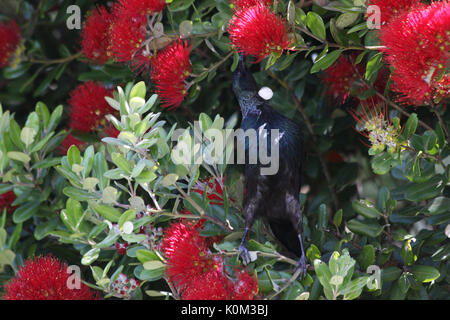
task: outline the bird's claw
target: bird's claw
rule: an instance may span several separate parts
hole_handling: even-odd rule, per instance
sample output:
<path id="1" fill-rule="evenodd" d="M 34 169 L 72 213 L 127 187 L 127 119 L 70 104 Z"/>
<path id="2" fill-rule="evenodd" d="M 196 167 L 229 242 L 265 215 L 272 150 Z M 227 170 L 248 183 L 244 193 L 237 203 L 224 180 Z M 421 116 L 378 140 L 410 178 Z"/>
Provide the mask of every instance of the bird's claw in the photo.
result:
<path id="1" fill-rule="evenodd" d="M 307 271 L 306 258 L 304 254 L 303 253 L 301 257 L 296 264 L 295 271 L 300 270 L 299 276 L 301 280 L 302 279 L 305 277 Z"/>
<path id="2" fill-rule="evenodd" d="M 246 265 L 251 262 L 250 254 L 248 250 L 244 245 L 240 245 L 239 248 L 239 255 L 242 259 L 244 264 Z"/>

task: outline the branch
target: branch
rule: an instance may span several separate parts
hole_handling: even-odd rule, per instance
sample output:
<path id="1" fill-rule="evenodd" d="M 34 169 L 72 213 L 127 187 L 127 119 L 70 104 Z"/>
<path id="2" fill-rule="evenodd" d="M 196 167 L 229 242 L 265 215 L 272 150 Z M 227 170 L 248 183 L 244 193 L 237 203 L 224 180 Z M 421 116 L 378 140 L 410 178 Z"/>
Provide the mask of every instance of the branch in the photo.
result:
<path id="1" fill-rule="evenodd" d="M 27 60 L 32 63 L 48 65 L 55 64 L 62 64 L 68 62 L 69 62 L 78 58 L 82 55 L 82 52 L 77 52 L 76 54 L 63 58 L 58 59 L 48 60 L 35 59 L 31 57 Z"/>

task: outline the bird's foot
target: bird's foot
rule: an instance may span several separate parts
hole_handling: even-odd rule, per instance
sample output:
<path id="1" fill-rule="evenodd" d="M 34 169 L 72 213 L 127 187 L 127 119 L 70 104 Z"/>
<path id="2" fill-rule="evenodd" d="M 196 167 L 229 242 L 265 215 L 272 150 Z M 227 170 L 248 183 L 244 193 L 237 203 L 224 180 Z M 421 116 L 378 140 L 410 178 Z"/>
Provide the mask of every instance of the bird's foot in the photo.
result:
<path id="1" fill-rule="evenodd" d="M 301 257 L 296 264 L 295 268 L 295 272 L 298 272 L 296 271 L 300 270 L 299 276 L 301 280 L 302 279 L 305 277 L 307 271 L 306 258 L 304 254 L 303 253 Z"/>
<path id="2" fill-rule="evenodd" d="M 251 259 L 250 254 L 247 248 L 242 244 L 239 247 L 239 255 L 242 259 L 244 264 L 246 265 L 251 262 Z"/>

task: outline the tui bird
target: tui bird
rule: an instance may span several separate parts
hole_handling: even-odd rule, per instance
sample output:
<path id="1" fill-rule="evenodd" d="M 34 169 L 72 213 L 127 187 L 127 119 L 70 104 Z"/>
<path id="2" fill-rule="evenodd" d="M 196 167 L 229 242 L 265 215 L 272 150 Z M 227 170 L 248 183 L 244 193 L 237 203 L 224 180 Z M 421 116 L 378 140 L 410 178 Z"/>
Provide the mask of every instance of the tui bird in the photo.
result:
<path id="1" fill-rule="evenodd" d="M 272 108 L 269 103 L 258 95 L 258 89 L 252 74 L 246 69 L 244 57 L 241 53 L 238 65 L 233 76 L 233 90 L 239 103 L 242 115 L 241 127 L 244 131 L 248 129 L 258 129 L 263 128 L 267 130 L 278 129 L 281 137 L 278 141 L 279 159 L 278 173 L 271 175 L 261 175 L 261 163 L 251 164 L 248 161 L 249 144 L 246 142 L 245 146 L 247 155 L 245 165 L 245 183 L 244 212 L 246 223 L 244 234 L 239 248 L 241 257 L 247 264 L 250 260 L 250 256 L 244 244 L 249 230 L 256 218 L 263 218 L 268 222 L 275 237 L 290 251 L 300 257 L 295 268 L 300 268 L 300 273 L 303 277 L 306 272 L 306 261 L 302 238 L 302 216 L 299 195 L 301 184 L 302 158 L 302 138 L 300 125 L 284 116 Z M 266 136 L 270 142 L 270 133 Z"/>

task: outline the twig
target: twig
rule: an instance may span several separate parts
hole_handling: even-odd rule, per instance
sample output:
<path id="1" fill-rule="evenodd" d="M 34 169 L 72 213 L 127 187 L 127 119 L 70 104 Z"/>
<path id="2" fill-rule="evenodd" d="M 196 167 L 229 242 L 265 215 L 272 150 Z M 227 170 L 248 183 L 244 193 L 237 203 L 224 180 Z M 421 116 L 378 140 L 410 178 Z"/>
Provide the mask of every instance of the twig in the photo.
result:
<path id="1" fill-rule="evenodd" d="M 266 300 L 270 300 L 272 299 L 281 293 L 290 286 L 291 286 L 291 284 L 295 282 L 295 281 L 298 277 L 302 271 L 301 268 L 298 268 L 287 282 L 280 288 L 271 295 L 269 295 L 266 299 Z"/>
<path id="2" fill-rule="evenodd" d="M 450 144 L 450 135 L 446 125 L 445 124 L 439 112 L 435 107 L 433 110 L 436 115 L 441 126 L 443 130 L 446 137 L 447 143 Z"/>
<path id="3" fill-rule="evenodd" d="M 196 77 L 201 77 L 206 73 L 208 73 L 217 68 L 224 63 L 227 59 L 233 55 L 234 51 L 230 51 L 229 53 L 218 62 L 213 65 L 198 75 L 191 74 L 191 76 Z"/>
<path id="4" fill-rule="evenodd" d="M 281 262 L 285 262 L 294 266 L 298 265 L 297 264 L 297 261 L 283 255 L 277 252 L 273 253 L 266 252 L 260 251 L 254 251 L 258 256 L 270 258 L 275 258 L 279 261 Z M 240 254 L 240 250 L 234 250 L 232 251 L 221 252 L 217 254 L 219 255 L 230 256 L 235 256 Z"/>
<path id="5" fill-rule="evenodd" d="M 67 57 L 58 59 L 48 60 L 35 59 L 31 57 L 27 60 L 32 63 L 48 65 L 55 64 L 60 64 L 64 63 L 69 62 L 78 58 L 82 55 L 82 52 L 79 52 L 75 54 Z"/>
<path id="6" fill-rule="evenodd" d="M 412 115 L 406 111 L 398 105 L 393 102 L 382 94 L 380 92 L 376 91 L 376 95 L 389 105 L 401 113 L 409 118 Z M 429 130 L 433 131 L 433 129 L 428 125 L 419 119 L 418 121 L 418 125 L 419 124 L 426 129 Z M 367 83 L 368 82 L 364 80 L 372 89 L 376 89 L 374 87 Z"/>
<path id="7" fill-rule="evenodd" d="M 162 211 L 164 212 L 157 212 L 161 215 L 162 215 L 174 218 L 191 219 L 205 219 L 211 221 L 211 222 L 216 224 L 229 231 L 234 231 L 234 229 L 228 225 L 217 219 L 213 217 L 206 215 L 201 216 L 199 215 L 190 214 L 174 213 L 166 211 Z M 152 211 L 150 212 L 154 212 L 156 211 Z"/>

